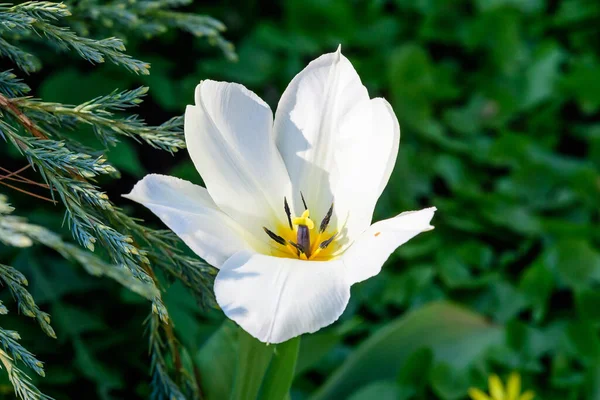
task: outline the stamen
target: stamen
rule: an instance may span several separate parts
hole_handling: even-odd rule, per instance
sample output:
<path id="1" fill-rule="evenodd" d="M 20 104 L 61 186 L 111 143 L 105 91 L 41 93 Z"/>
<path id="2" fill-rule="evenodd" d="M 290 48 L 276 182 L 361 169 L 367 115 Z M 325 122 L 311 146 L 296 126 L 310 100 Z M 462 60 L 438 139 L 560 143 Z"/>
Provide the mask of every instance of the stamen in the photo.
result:
<path id="1" fill-rule="evenodd" d="M 287 216 L 287 218 L 290 230 L 293 230 L 291 215 L 291 211 L 287 201 L 286 197 L 284 197 L 284 209 Z"/>
<path id="2" fill-rule="evenodd" d="M 334 240 L 338 237 L 339 233 L 336 232 L 326 240 L 321 241 L 322 237 L 328 229 L 333 215 L 334 205 L 333 200 L 331 205 L 320 223 L 318 231 L 315 231 L 316 225 L 310 217 L 310 213 L 304 195 L 300 192 L 303 205 L 305 209 L 300 217 L 296 217 L 292 216 L 290 207 L 286 197 L 284 197 L 284 210 L 287 218 L 288 226 L 291 232 L 285 230 L 284 236 L 278 235 L 264 226 L 263 229 L 270 239 L 280 245 L 285 246 L 285 252 L 287 257 L 291 256 L 296 257 L 302 260 L 312 260 L 318 257 L 321 259 L 328 259 L 334 257 L 329 250 L 325 256 L 320 255 L 321 252 L 329 247 Z M 296 241 L 288 240 L 287 237 L 295 233 Z M 311 231 L 313 231 L 313 237 L 311 237 Z"/>
<path id="3" fill-rule="evenodd" d="M 286 240 L 280 236 L 277 235 L 265 227 L 263 227 L 263 229 L 267 234 L 270 238 L 279 244 L 284 245 L 286 245 Z"/>
<path id="4" fill-rule="evenodd" d="M 324 249 L 328 247 L 333 241 L 336 237 L 337 237 L 338 233 L 336 233 L 328 239 L 320 243 L 319 247 L 320 249 Z"/>
<path id="5" fill-rule="evenodd" d="M 333 201 L 330 207 L 322 221 L 320 225 L 319 233 L 323 233 L 327 228 L 327 227 L 330 222 L 332 216 L 334 204 Z"/>
<path id="6" fill-rule="evenodd" d="M 297 251 L 297 252 L 298 257 L 301 253 L 305 253 L 304 252 L 301 246 L 298 244 L 292 241 L 288 241 L 288 244 L 292 245 Z"/>
<path id="7" fill-rule="evenodd" d="M 328 239 L 320 243 L 311 253 L 311 254 L 310 258 L 313 259 L 318 256 L 319 253 L 330 245 L 338 235 L 337 231 L 334 235 L 333 235 Z M 319 238 L 317 238 L 317 243 L 318 241 Z M 319 236 L 320 237 L 321 233 Z"/>

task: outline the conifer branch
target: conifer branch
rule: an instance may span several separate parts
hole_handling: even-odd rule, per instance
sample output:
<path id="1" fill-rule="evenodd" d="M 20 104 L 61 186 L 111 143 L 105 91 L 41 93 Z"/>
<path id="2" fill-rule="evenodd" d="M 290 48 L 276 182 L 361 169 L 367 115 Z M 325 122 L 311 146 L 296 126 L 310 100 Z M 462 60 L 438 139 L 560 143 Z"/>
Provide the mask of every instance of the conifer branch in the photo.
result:
<path id="1" fill-rule="evenodd" d="M 75 18 L 78 22 L 77 26 L 80 31 L 84 32 L 89 30 L 88 24 L 93 21 L 101 24 L 108 29 L 123 29 L 137 34 L 147 38 L 163 34 L 171 28 L 179 29 L 200 38 L 206 38 L 209 44 L 220 49 L 229 60 L 236 61 L 237 57 L 233 44 L 225 39 L 222 35 L 226 28 L 222 22 L 211 17 L 173 10 L 175 8 L 191 4 L 192 0 L 167 1 L 143 0 L 130 3 L 126 8 L 122 1 L 100 2 L 93 0 L 89 2 L 97 5 L 92 8 L 88 6 L 84 7 L 80 4 L 75 6 Z"/>
<path id="2" fill-rule="evenodd" d="M 13 359 L 4 351 L 0 349 L 0 366 L 3 366 L 7 373 L 10 381 L 18 398 L 22 400 L 53 400 L 52 398 L 41 393 L 32 383 L 30 378 L 16 366 Z M 11 331 L 5 331 L 0 328 L 0 341 L 5 337 L 10 337 L 10 335 L 16 333 Z"/>
<path id="3" fill-rule="evenodd" d="M 138 141 L 142 140 L 153 147 L 167 151 L 174 152 L 185 147 L 185 143 L 183 135 L 183 117 L 175 117 L 158 126 L 149 126 L 135 114 L 124 118 L 119 118 L 116 113 L 140 104 L 148 90 L 145 86 L 137 89 L 119 92 L 115 91 L 108 95 L 99 97 L 76 106 L 70 106 L 57 103 L 50 103 L 28 98 L 15 98 L 12 104 L 29 113 L 37 113 L 44 116 L 45 124 L 52 125 L 63 124 L 67 118 L 70 124 L 84 124 L 92 126 L 96 135 L 105 143 L 114 145 L 118 141 L 117 136 L 123 136 L 132 138 Z"/>
<path id="4" fill-rule="evenodd" d="M 9 98 L 22 96 L 29 92 L 30 88 L 11 71 L 0 71 L 0 93 L 4 95 Z"/>
<path id="5" fill-rule="evenodd" d="M 153 285 L 146 284 L 137 279 L 126 269 L 121 266 L 110 265 L 95 255 L 61 239 L 58 235 L 43 227 L 29 223 L 23 218 L 8 215 L 13 209 L 6 201 L 6 197 L 0 194 L 0 241 L 10 246 L 23 247 L 29 247 L 35 243 L 39 243 L 53 249 L 68 260 L 74 261 L 80 265 L 89 273 L 95 276 L 106 276 L 117 281 L 132 291 L 151 300 L 159 293 Z M 0 280 L 4 281 L 11 290 L 14 296 L 19 302 L 22 313 L 28 316 L 35 316 L 49 336 L 54 336 L 52 329 L 49 325 L 47 314 L 39 312 L 32 298 L 23 288 L 15 287 L 15 285 L 27 286 L 27 280 L 20 272 L 10 267 L 0 265 Z"/>
<path id="6" fill-rule="evenodd" d="M 91 274 L 109 277 L 151 301 L 152 311 L 148 321 L 150 353 L 152 364 L 153 399 L 184 399 L 189 396 L 198 397 L 199 388 L 181 358 L 185 350 L 179 343 L 159 289 L 161 285 L 154 271 L 163 271 L 167 277 L 180 280 L 204 307 L 214 305 L 211 287 L 216 270 L 199 260 L 185 255 L 180 240 L 171 233 L 147 228 L 118 208 L 96 184 L 98 177 L 117 177 L 118 172 L 101 152 L 88 150 L 67 133 L 88 125 L 105 145 L 114 145 L 124 137 L 143 142 L 155 148 L 173 152 L 185 147 L 182 116 L 175 117 L 157 126 L 149 126 L 138 116 L 127 112 L 142 101 L 148 88 L 112 92 L 78 105 L 52 103 L 29 97 L 30 88 L 11 71 L 0 71 L 0 137 L 14 146 L 45 182 L 39 183 L 20 177 L 20 171 L 1 170 L 0 184 L 22 191 L 16 184 L 33 184 L 48 191 L 47 196 L 64 208 L 66 222 L 77 242 L 88 250 L 65 241 L 51 231 L 10 214 L 12 209 L 0 195 L 0 241 L 10 246 L 27 247 L 37 243 L 48 247 L 80 265 Z M 160 34 L 170 29 L 178 29 L 199 37 L 206 37 L 209 43 L 219 47 L 230 60 L 235 58 L 233 47 L 222 35 L 223 23 L 209 17 L 180 12 L 172 8 L 190 4 L 190 0 L 141 0 L 134 2 L 88 0 L 72 5 L 42 1 L 32 1 L 16 5 L 0 4 L 0 56 L 12 61 L 18 69 L 28 73 L 37 71 L 42 65 L 36 55 L 22 49 L 25 42 L 39 42 L 73 53 L 94 64 L 108 60 L 130 71 L 147 74 L 149 65 L 126 54 L 123 40 L 112 37 L 124 31 L 147 37 Z M 18 334 L 0 329 L 0 362 L 7 370 L 18 397 L 27 400 L 49 399 L 35 388 L 24 373 L 15 366 L 14 361 L 29 357 L 26 365 L 35 369 L 36 359 L 17 343 Z M 12 292 L 22 313 L 34 317 L 48 335 L 53 336 L 49 316 L 36 306 L 26 288 L 26 279 L 19 271 L 7 265 L 0 265 L 0 279 Z M 97 246 L 101 247 L 107 261 L 92 253 Z M 7 312 L 5 305 L 0 302 L 0 314 Z M 105 39 L 96 40 L 90 37 L 92 33 Z M 46 196 L 24 191 L 47 200 Z"/>

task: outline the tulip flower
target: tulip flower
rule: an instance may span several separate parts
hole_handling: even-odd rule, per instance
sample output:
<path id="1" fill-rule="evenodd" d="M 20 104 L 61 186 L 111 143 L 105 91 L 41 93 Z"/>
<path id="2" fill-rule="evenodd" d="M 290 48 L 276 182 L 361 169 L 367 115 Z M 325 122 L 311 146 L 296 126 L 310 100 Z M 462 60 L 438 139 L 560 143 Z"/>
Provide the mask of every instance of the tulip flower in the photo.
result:
<path id="1" fill-rule="evenodd" d="M 197 254 L 219 270 L 214 286 L 215 297 L 223 312 L 251 335 L 265 343 L 280 343 L 302 334 L 314 332 L 337 321 L 348 304 L 351 286 L 378 274 L 389 255 L 398 247 L 420 233 L 432 229 L 430 223 L 436 208 L 407 212 L 371 225 L 375 205 L 388 181 L 397 157 L 400 134 L 398 121 L 389 103 L 381 98 L 371 99 L 352 65 L 339 51 L 325 54 L 313 61 L 293 79 L 283 94 L 274 117 L 269 106 L 255 94 L 240 84 L 204 80 L 195 90 L 195 105 L 188 106 L 185 113 L 185 137 L 190 157 L 204 181 L 206 188 L 172 177 L 152 174 L 143 178 L 126 197 L 148 207 Z"/>

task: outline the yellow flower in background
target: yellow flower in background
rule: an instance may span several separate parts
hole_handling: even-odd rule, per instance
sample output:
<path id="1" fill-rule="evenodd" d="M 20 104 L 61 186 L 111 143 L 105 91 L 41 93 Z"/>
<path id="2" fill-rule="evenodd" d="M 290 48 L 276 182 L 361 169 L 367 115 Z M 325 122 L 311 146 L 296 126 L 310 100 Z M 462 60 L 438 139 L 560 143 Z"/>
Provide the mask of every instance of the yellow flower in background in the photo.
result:
<path id="1" fill-rule="evenodd" d="M 521 376 L 517 373 L 512 373 L 509 378 L 505 388 L 500 378 L 494 374 L 489 377 L 489 395 L 477 388 L 473 388 L 469 389 L 469 395 L 472 400 L 531 400 L 536 396 L 533 392 L 529 390 L 521 394 Z"/>

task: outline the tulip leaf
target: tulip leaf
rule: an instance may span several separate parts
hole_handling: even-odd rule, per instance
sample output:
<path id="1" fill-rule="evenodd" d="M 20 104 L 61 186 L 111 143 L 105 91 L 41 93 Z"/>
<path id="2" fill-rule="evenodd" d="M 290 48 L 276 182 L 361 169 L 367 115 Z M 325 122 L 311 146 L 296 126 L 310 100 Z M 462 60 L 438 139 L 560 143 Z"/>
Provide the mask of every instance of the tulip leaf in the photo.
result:
<path id="1" fill-rule="evenodd" d="M 457 400 L 463 398 L 469 387 L 466 374 L 459 371 L 456 371 L 446 363 L 440 363 L 434 367 L 430 374 L 430 379 L 433 391 L 439 399 L 446 400 Z"/>
<path id="2" fill-rule="evenodd" d="M 359 388 L 371 382 L 395 378 L 411 354 L 418 348 L 430 348 L 436 362 L 447 362 L 457 369 L 465 368 L 491 345 L 499 342 L 502 338 L 501 327 L 491 324 L 481 316 L 458 306 L 445 302 L 437 302 L 423 307 L 387 324 L 357 348 L 311 399 L 315 400 L 345 398 Z"/>
<path id="3" fill-rule="evenodd" d="M 331 329 L 313 334 L 303 337 L 301 350 L 299 354 L 295 371 L 295 375 L 298 376 L 312 367 L 320 361 L 323 357 L 342 341 L 342 335 L 336 332 L 331 332 Z"/>
<path id="4" fill-rule="evenodd" d="M 300 338 L 299 336 L 276 346 L 268 371 L 264 378 L 264 382 L 260 398 L 262 400 L 280 400 L 285 398 L 289 391 L 295 374 L 296 361 L 298 357 L 300 345 Z"/>
<path id="5" fill-rule="evenodd" d="M 408 356 L 405 362 L 400 369 L 397 381 L 400 385 L 406 389 L 410 389 L 414 391 L 422 391 L 426 386 L 429 373 L 432 367 L 433 359 L 433 354 L 430 348 L 420 348 Z"/>
<path id="6" fill-rule="evenodd" d="M 586 394 L 588 395 L 588 399 L 593 400 L 600 400 L 600 360 L 597 360 L 593 366 L 591 367 L 589 372 L 586 378 L 585 386 Z"/>
<path id="7" fill-rule="evenodd" d="M 206 400 L 219 400 L 228 398 L 234 383 L 235 366 L 237 361 L 238 332 L 239 330 L 232 322 L 227 320 L 221 326 L 204 344 L 198 353 L 196 361 L 200 375 L 203 379 L 201 381 L 203 395 Z"/>
<path id="8" fill-rule="evenodd" d="M 374 399 L 383 400 L 398 400 L 401 395 L 400 389 L 396 383 L 391 381 L 378 381 L 370 384 L 360 389 L 353 394 L 348 400 L 370 400 Z"/>

